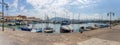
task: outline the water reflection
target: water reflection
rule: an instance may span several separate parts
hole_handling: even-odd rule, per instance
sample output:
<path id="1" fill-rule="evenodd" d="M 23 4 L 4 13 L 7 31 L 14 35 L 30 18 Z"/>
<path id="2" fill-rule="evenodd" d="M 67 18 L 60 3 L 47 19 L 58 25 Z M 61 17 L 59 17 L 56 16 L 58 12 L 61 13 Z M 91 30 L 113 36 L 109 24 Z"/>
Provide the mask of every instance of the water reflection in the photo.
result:
<path id="1" fill-rule="evenodd" d="M 98 23 L 86 23 L 82 24 L 71 24 L 72 28 L 73 26 L 74 32 L 79 32 L 79 28 L 83 26 L 85 27 L 90 26 L 92 26 L 96 24 L 100 24 Z M 49 24 L 49 26 L 53 28 L 55 31 L 54 33 L 60 33 L 60 28 L 61 24 Z M 45 23 L 40 23 L 36 24 L 29 24 L 34 26 L 32 27 L 34 28 L 40 28 L 44 29 L 45 28 L 47 24 Z M 20 27 L 24 25 L 20 25 L 18 26 L 9 26 L 9 28 L 15 28 L 16 30 L 20 30 Z"/>

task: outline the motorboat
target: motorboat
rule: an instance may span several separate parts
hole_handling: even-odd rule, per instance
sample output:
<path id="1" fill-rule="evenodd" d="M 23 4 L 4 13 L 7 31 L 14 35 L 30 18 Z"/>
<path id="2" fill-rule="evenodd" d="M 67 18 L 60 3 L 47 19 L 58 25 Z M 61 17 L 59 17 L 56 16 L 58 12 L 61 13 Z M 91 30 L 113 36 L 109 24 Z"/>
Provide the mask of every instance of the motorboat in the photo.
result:
<path id="1" fill-rule="evenodd" d="M 33 29 L 31 28 L 25 27 L 21 27 L 21 30 L 24 31 L 31 31 Z"/>
<path id="2" fill-rule="evenodd" d="M 37 33 L 42 32 L 42 28 L 34 28 L 30 31 L 33 32 Z"/>
<path id="3" fill-rule="evenodd" d="M 73 32 L 73 30 L 72 26 L 71 26 L 69 21 L 62 21 L 60 29 L 61 34 L 62 33 L 68 33 Z"/>
<path id="4" fill-rule="evenodd" d="M 44 32 L 47 33 L 53 33 L 54 32 L 53 28 L 49 27 L 45 27 L 47 28 L 44 28 Z"/>
<path id="5" fill-rule="evenodd" d="M 44 28 L 44 32 L 47 33 L 53 33 L 54 32 L 53 28 L 50 27 L 49 24 L 50 23 L 49 16 L 46 15 L 45 19 L 46 17 L 46 27 Z"/>
<path id="6" fill-rule="evenodd" d="M 60 32 L 63 33 L 69 33 L 74 31 L 71 25 L 64 25 L 60 27 Z"/>
<path id="7" fill-rule="evenodd" d="M 19 28 L 23 31 L 31 31 L 32 29 L 32 25 L 27 25 Z"/>

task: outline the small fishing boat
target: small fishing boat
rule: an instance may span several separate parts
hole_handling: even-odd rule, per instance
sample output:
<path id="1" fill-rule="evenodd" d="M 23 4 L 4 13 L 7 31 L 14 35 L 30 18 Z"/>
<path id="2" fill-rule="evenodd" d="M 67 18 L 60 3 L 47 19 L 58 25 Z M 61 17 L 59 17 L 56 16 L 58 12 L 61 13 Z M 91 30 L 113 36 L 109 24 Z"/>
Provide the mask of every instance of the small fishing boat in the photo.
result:
<path id="1" fill-rule="evenodd" d="M 53 33 L 54 32 L 53 28 L 49 27 L 45 27 L 47 28 L 44 28 L 44 32 L 47 33 Z"/>
<path id="2" fill-rule="evenodd" d="M 34 28 L 30 31 L 33 32 L 37 33 L 42 32 L 42 28 Z"/>

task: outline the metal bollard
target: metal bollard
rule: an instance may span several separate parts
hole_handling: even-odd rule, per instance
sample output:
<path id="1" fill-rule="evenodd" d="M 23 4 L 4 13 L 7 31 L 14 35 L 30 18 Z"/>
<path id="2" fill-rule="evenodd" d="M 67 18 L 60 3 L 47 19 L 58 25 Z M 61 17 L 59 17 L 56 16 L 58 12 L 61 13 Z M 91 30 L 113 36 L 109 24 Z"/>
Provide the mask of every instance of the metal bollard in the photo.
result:
<path id="1" fill-rule="evenodd" d="M 15 31 L 15 28 L 13 28 L 13 31 Z"/>

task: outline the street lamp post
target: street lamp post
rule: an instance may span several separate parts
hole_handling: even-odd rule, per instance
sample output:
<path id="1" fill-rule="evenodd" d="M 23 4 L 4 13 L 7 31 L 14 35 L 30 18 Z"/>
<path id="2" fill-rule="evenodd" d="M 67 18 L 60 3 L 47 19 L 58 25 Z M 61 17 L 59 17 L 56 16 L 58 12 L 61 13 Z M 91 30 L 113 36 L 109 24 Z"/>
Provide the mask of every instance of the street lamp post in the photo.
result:
<path id="1" fill-rule="evenodd" d="M 106 13 L 108 14 L 106 15 L 110 17 L 109 24 L 110 22 L 110 29 L 112 29 L 111 25 L 112 23 L 111 19 L 112 21 L 112 16 L 113 16 L 116 14 L 112 12 L 108 12 L 110 13 Z"/>
<path id="2" fill-rule="evenodd" d="M 3 21 L 2 26 L 2 31 L 4 31 L 4 4 L 3 6 L 4 0 L 2 0 L 2 21 L 3 19 L 2 23 Z"/>
<path id="3" fill-rule="evenodd" d="M 9 8 L 8 4 L 4 3 L 4 0 L 1 1 L 3 2 L 0 2 L 1 5 L 2 3 L 2 31 L 4 31 L 4 4 L 6 6 L 6 10 L 8 10 L 8 6 Z"/>

